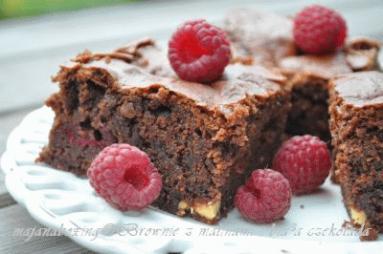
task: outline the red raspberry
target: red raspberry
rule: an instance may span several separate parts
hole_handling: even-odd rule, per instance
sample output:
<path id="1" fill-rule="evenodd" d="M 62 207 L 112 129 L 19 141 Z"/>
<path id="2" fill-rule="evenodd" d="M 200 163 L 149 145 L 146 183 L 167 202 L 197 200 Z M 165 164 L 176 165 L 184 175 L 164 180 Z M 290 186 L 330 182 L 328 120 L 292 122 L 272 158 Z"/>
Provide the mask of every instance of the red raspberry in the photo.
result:
<path id="1" fill-rule="evenodd" d="M 253 171 L 250 177 L 244 186 L 239 187 L 235 196 L 235 205 L 243 216 L 248 219 L 258 223 L 270 223 L 282 218 L 286 214 L 290 207 L 291 197 L 291 189 L 288 181 L 281 173 L 268 169 L 260 169 Z"/>
<path id="2" fill-rule="evenodd" d="M 286 141 L 281 147 L 274 158 L 273 165 L 273 169 L 282 173 L 289 181 L 294 194 L 303 194 L 312 192 L 320 186 L 324 182 L 328 175 L 331 167 L 330 153 L 325 142 L 321 141 L 318 137 L 307 135 L 302 136 L 295 136 Z"/>
<path id="3" fill-rule="evenodd" d="M 122 211 L 131 210 L 139 210 L 148 206 L 158 197 L 162 187 L 162 183 L 161 176 L 151 162 L 147 154 L 135 147 L 125 144 L 113 144 L 103 149 L 92 162 L 90 167 L 87 172 L 91 185 L 99 195 L 105 199 L 109 203 Z"/>
<path id="4" fill-rule="evenodd" d="M 208 23 L 204 20 L 193 20 L 185 23 L 177 29 L 177 30 L 172 36 L 169 43 L 168 57 L 172 67 L 181 79 L 196 82 L 208 83 L 218 79 L 224 71 L 230 60 L 231 55 L 229 42 L 224 32 L 220 29 Z"/>
<path id="5" fill-rule="evenodd" d="M 319 5 L 313 5 L 303 9 L 302 11 L 297 14 L 294 20 L 294 24 L 293 33 L 295 42 L 300 49 L 307 53 L 316 54 L 321 54 L 330 53 L 343 46 L 346 37 L 347 31 L 346 23 L 342 16 L 335 11 Z"/>

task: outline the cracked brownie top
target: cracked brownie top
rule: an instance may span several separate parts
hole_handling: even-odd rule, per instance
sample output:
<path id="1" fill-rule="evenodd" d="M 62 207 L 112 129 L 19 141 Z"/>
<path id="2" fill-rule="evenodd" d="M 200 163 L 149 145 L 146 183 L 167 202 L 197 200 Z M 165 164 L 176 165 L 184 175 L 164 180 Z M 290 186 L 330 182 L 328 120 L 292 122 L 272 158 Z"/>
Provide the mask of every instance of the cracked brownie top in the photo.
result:
<path id="1" fill-rule="evenodd" d="M 130 44 L 125 47 L 116 50 L 110 53 L 92 53 L 87 51 L 77 56 L 72 64 L 61 67 L 69 72 L 74 69 L 88 69 L 92 71 L 96 70 L 101 71 L 106 70 L 106 73 L 110 73 L 115 81 L 113 84 L 116 89 L 134 88 L 147 89 L 158 87 L 164 87 L 173 92 L 177 93 L 195 101 L 198 105 L 205 106 L 209 108 L 215 108 L 239 102 L 249 96 L 253 96 L 265 98 L 274 94 L 282 89 L 281 86 L 286 79 L 280 72 L 255 65 L 250 66 L 237 63 L 230 64 L 226 69 L 224 75 L 219 80 L 207 85 L 180 80 L 171 69 L 169 65 L 164 52 L 159 49 L 154 41 L 150 39 L 145 39 Z M 224 113 L 228 111 L 222 110 Z"/>
<path id="2" fill-rule="evenodd" d="M 360 107 L 369 106 L 373 105 L 378 104 L 383 106 L 383 73 L 375 71 L 370 71 L 368 72 L 360 72 L 342 76 L 337 79 L 333 82 L 335 91 L 340 95 L 347 104 L 350 104 L 356 107 Z"/>

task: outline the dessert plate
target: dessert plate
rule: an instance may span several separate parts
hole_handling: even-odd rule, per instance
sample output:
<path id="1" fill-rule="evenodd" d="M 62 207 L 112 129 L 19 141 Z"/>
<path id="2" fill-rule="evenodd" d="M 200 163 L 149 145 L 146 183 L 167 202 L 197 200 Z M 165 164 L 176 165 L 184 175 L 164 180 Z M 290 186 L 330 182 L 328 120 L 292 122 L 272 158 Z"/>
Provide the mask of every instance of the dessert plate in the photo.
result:
<path id="1" fill-rule="evenodd" d="M 86 179 L 34 162 L 39 152 L 47 142 L 54 115 L 48 107 L 42 107 L 26 116 L 9 136 L 6 150 L 1 159 L 1 166 L 5 174 L 6 187 L 15 200 L 26 208 L 33 218 L 42 224 L 61 232 L 79 244 L 94 251 L 105 253 L 164 253 L 177 251 L 187 253 L 251 253 L 255 252 L 280 253 L 322 253 L 329 250 L 339 253 L 381 253 L 383 246 L 382 235 L 378 241 L 370 242 L 359 242 L 359 235 L 365 233 L 363 230 L 356 231 L 348 226 L 348 217 L 343 205 L 339 187 L 327 181 L 319 191 L 311 195 L 292 198 L 292 207 L 284 219 L 273 224 L 260 225 L 245 221 L 235 209 L 217 225 L 206 225 L 187 218 L 181 218 L 150 207 L 142 212 L 121 212 L 111 207 L 96 195 Z"/>

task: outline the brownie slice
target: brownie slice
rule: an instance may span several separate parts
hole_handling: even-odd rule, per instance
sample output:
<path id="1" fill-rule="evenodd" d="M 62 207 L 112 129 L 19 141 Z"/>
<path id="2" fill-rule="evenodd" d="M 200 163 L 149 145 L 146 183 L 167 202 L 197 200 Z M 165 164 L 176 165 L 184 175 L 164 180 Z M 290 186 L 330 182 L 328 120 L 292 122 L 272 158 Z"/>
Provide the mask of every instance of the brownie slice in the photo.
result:
<path id="1" fill-rule="evenodd" d="M 295 135 L 310 134 L 318 136 L 325 141 L 330 142 L 330 134 L 328 124 L 328 80 L 336 75 L 358 71 L 378 69 L 377 59 L 380 42 L 366 38 L 356 38 L 347 43 L 344 49 L 331 55 L 315 56 L 301 54 L 295 47 L 292 34 L 292 20 L 286 17 L 250 9 L 238 9 L 229 13 L 225 20 L 225 29 L 234 45 L 235 60 L 241 62 L 254 63 L 281 68 L 284 74 L 289 77 L 289 82 L 292 93 L 292 108 L 289 114 L 286 129 L 287 135 Z"/>
<path id="2" fill-rule="evenodd" d="M 335 172 L 339 180 L 342 189 L 345 205 L 354 225 L 373 229 L 383 233 L 383 73 L 374 71 L 369 72 L 363 72 L 344 75 L 330 82 L 330 114 L 331 118 L 330 123 L 332 138 L 333 150 L 335 161 Z"/>
<path id="3" fill-rule="evenodd" d="M 165 211 L 182 216 L 188 215 L 207 223 L 215 223 L 233 207 L 233 197 L 238 186 L 242 184 L 252 170 L 269 166 L 272 158 L 281 141 L 290 104 L 289 92 L 283 87 L 286 77 L 259 66 L 246 66 L 238 64 L 232 64 L 228 66 L 221 80 L 207 85 L 182 81 L 176 78 L 162 53 L 152 40 L 142 40 L 108 54 L 94 54 L 87 52 L 78 56 L 71 65 L 62 66 L 54 81 L 58 82 L 61 90 L 50 97 L 46 104 L 54 110 L 56 115 L 48 144 L 41 153 L 40 160 L 54 167 L 84 176 L 94 156 L 105 146 L 114 143 L 128 143 L 138 147 L 147 153 L 163 177 L 163 190 L 154 205 Z"/>

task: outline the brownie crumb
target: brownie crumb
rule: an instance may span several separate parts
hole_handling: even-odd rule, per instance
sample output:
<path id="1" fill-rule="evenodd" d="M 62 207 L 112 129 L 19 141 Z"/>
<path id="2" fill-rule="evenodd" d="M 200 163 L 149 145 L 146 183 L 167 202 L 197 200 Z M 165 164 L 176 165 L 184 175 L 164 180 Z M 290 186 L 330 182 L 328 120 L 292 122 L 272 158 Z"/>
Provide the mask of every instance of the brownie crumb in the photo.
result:
<path id="1" fill-rule="evenodd" d="M 368 228 L 364 230 L 362 235 L 359 237 L 361 241 L 374 241 L 378 239 L 378 235 L 379 233 L 376 229 L 370 228 Z"/>

